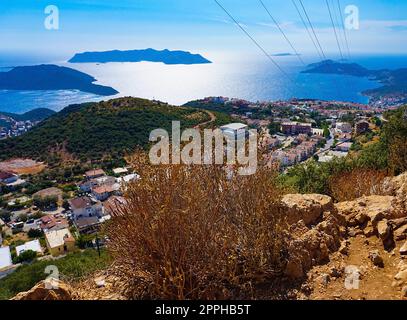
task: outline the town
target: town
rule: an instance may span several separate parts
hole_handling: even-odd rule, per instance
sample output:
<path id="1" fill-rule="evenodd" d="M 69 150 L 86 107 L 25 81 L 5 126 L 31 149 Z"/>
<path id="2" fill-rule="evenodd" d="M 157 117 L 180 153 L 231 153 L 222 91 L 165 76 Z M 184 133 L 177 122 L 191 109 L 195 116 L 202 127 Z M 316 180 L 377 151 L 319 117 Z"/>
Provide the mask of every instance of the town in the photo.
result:
<path id="1" fill-rule="evenodd" d="M 101 249 L 105 244 L 105 238 L 101 232 L 103 224 L 111 218 L 113 210 L 127 203 L 123 195 L 129 182 L 138 180 L 140 176 L 127 166 L 104 168 L 94 166 L 85 170 L 76 172 L 73 179 L 67 181 L 62 177 L 44 177 L 38 182 L 38 175 L 42 172 L 47 172 L 47 165 L 30 159 L 10 159 L 0 164 L 0 279 L 16 270 L 23 263 L 29 263 L 35 259 L 53 259 L 88 248 Z M 368 135 L 371 140 L 377 128 L 383 120 L 382 113 L 388 109 L 370 107 L 366 105 L 340 102 L 330 102 L 314 100 L 296 100 L 252 103 L 244 100 L 219 97 L 213 97 L 189 103 L 189 105 L 211 111 L 227 113 L 234 122 L 219 126 L 224 133 L 239 130 L 257 129 L 262 138 L 259 142 L 266 151 L 264 155 L 267 165 L 274 166 L 282 172 L 295 165 L 311 160 L 325 162 L 348 155 L 359 143 L 359 137 Z M 17 135 L 29 129 L 35 124 L 14 122 L 12 128 L 18 128 L 17 131 L 8 131 L 7 137 Z"/>

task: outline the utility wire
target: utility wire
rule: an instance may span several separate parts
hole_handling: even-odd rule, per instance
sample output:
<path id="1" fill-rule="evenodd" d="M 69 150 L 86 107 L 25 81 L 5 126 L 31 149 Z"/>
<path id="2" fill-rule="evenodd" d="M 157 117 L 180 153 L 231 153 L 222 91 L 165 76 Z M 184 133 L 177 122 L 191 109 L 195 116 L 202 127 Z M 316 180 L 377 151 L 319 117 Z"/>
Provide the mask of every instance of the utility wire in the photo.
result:
<path id="1" fill-rule="evenodd" d="M 270 55 L 251 35 L 243 28 L 240 24 L 226 9 L 226 8 L 221 5 L 218 0 L 214 0 L 218 5 L 232 20 L 252 41 L 265 55 L 279 70 L 282 74 L 292 81 L 294 82 L 294 81 L 280 66 Z"/>
<path id="2" fill-rule="evenodd" d="M 279 24 L 270 12 L 262 0 L 259 0 L 259 1 L 270 17 L 271 19 L 277 27 L 284 37 L 287 42 L 290 46 L 299 60 L 303 65 L 306 65 L 300 55 L 295 48 L 292 43 L 288 38 L 285 33 L 282 29 Z"/>
<path id="3" fill-rule="evenodd" d="M 335 37 L 339 51 L 340 55 L 342 60 L 344 60 L 344 58 L 341 47 L 340 45 L 338 36 L 332 14 L 328 0 L 326 0 L 326 4 L 328 9 L 329 14 L 332 25 L 334 31 Z"/>
<path id="4" fill-rule="evenodd" d="M 340 1 L 341 0 L 337 0 L 338 9 L 340 14 L 340 18 L 342 23 L 341 24 L 345 40 L 347 51 L 349 59 L 351 59 L 350 49 L 345 26 L 344 19 L 342 12 Z"/>
<path id="5" fill-rule="evenodd" d="M 321 60 L 323 60 L 323 57 L 309 29 L 298 7 L 295 1 L 296 0 L 292 0 L 293 5 L 294 5 L 301 20 L 315 48 Z"/>
<path id="6" fill-rule="evenodd" d="M 303 4 L 302 0 L 299 0 L 299 1 L 307 19 L 313 33 L 320 49 L 325 60 L 326 58 L 326 56 L 323 50 L 319 40 L 316 34 L 313 26 L 306 10 Z"/>

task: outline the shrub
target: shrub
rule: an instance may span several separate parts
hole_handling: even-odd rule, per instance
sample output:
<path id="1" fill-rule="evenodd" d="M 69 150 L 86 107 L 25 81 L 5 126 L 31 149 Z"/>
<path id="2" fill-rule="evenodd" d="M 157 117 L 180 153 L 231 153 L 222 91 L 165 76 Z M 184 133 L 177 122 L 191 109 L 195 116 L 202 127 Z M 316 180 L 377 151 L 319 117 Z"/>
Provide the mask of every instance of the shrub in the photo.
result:
<path id="1" fill-rule="evenodd" d="M 384 193 L 384 187 L 383 182 L 387 175 L 387 171 L 381 171 L 370 169 L 355 169 L 351 171 L 338 174 L 331 177 L 329 182 L 330 190 L 330 195 L 337 201 L 350 201 L 364 196 L 375 195 L 380 195 Z"/>
<path id="2" fill-rule="evenodd" d="M 38 229 L 30 229 L 27 234 L 29 236 L 27 237 L 34 238 L 39 238 L 43 236 L 44 234 L 42 230 Z"/>
<path id="3" fill-rule="evenodd" d="M 37 252 L 30 250 L 26 250 L 28 251 L 24 251 L 18 256 L 14 259 L 13 258 L 13 263 L 18 264 L 16 263 L 30 262 L 34 260 L 37 256 Z"/>
<path id="4" fill-rule="evenodd" d="M 249 176 L 236 176 L 230 178 L 225 170 L 218 166 L 167 166 L 163 165 L 154 167 L 146 165 L 141 156 L 136 156 L 131 161 L 143 178 L 130 184 L 126 193 L 127 204 L 116 208 L 111 221 L 107 226 L 108 247 L 118 271 L 118 276 L 123 278 L 128 285 L 125 291 L 129 298 L 176 299 L 215 299 L 252 298 L 258 284 L 273 280 L 284 266 L 285 224 L 283 220 L 279 200 L 281 192 L 276 184 L 275 173 L 265 168 L 259 168 L 256 174 Z"/>

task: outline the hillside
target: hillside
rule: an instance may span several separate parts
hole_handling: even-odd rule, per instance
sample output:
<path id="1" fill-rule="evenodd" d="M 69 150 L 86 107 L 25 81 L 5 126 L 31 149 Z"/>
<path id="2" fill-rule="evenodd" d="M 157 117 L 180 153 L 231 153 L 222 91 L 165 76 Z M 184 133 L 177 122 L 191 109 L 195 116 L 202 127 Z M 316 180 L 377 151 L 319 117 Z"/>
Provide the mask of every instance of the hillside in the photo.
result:
<path id="1" fill-rule="evenodd" d="M 55 114 L 56 112 L 52 110 L 45 108 L 36 108 L 38 109 L 34 109 L 22 114 L 18 114 L 5 112 L 0 111 L 0 116 L 4 115 L 3 116 L 11 118 L 17 121 L 28 121 L 26 120 L 33 121 L 41 121 Z"/>
<path id="2" fill-rule="evenodd" d="M 172 121 L 180 120 L 183 127 L 192 127 L 198 124 L 209 120 L 209 116 L 206 112 L 184 107 L 175 107 L 162 103 L 134 98 L 121 98 L 104 102 L 73 105 L 50 117 L 30 131 L 19 137 L 0 141 L 0 159 L 4 160 L 13 157 L 27 157 L 48 162 L 52 160 L 58 162 L 58 159 L 52 159 L 55 155 L 55 151 L 62 152 L 82 161 L 101 159 L 105 154 L 114 158 L 122 156 L 124 152 L 133 150 L 138 146 L 145 147 L 149 143 L 148 139 L 151 131 L 158 128 L 164 128 L 170 132 Z"/>

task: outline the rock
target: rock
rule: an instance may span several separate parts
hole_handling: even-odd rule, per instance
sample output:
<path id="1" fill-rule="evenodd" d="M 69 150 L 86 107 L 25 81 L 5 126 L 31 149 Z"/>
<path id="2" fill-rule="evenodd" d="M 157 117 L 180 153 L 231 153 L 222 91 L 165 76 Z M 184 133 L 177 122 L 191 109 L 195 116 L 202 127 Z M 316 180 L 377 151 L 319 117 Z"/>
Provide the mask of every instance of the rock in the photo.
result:
<path id="1" fill-rule="evenodd" d="M 317 222 L 318 218 L 319 220 L 325 211 L 332 212 L 334 208 L 332 199 L 331 197 L 317 194 L 288 194 L 283 197 L 282 202 L 283 206 L 285 206 L 287 214 L 287 223 L 292 224 L 297 222 L 302 219 L 306 225 L 308 225 Z"/>
<path id="2" fill-rule="evenodd" d="M 105 277 L 99 277 L 95 278 L 95 283 L 98 288 L 106 287 L 105 286 L 106 284 Z"/>
<path id="3" fill-rule="evenodd" d="M 398 228 L 394 231 L 394 239 L 398 241 L 407 239 L 407 225 L 404 225 Z"/>
<path id="4" fill-rule="evenodd" d="M 379 236 L 383 243 L 385 249 L 389 251 L 393 249 L 395 245 L 393 235 L 392 228 L 391 226 L 386 219 L 381 221 L 377 224 L 377 231 Z"/>
<path id="5" fill-rule="evenodd" d="M 329 275 L 334 278 L 339 278 L 343 275 L 344 271 L 344 268 L 342 267 L 331 267 L 329 271 Z"/>
<path id="6" fill-rule="evenodd" d="M 392 285 L 394 286 L 392 287 L 402 287 L 407 285 L 407 268 L 401 268 L 397 274 L 396 274 L 394 278 L 395 280 Z"/>
<path id="7" fill-rule="evenodd" d="M 377 266 L 381 268 L 385 267 L 384 266 L 383 258 L 380 255 L 378 250 L 374 250 L 369 252 L 369 258 L 375 266 Z"/>
<path id="8" fill-rule="evenodd" d="M 407 242 L 403 243 L 405 244 L 400 248 L 400 254 L 403 255 L 407 255 Z"/>
<path id="9" fill-rule="evenodd" d="M 401 291 L 403 299 L 404 298 L 406 298 L 407 296 L 407 286 L 403 286 L 402 290 Z"/>
<path id="10" fill-rule="evenodd" d="M 375 234 L 375 230 L 371 221 L 369 221 L 366 226 L 364 230 L 364 235 L 369 238 L 370 237 L 371 237 Z"/>
<path id="11" fill-rule="evenodd" d="M 319 276 L 316 280 L 316 282 L 320 284 L 321 286 L 326 287 L 330 281 L 330 276 L 327 274 L 323 274 Z"/>
<path id="12" fill-rule="evenodd" d="M 52 279 L 51 281 L 42 281 L 36 285 L 30 290 L 26 292 L 22 292 L 15 296 L 12 300 L 72 300 L 72 288 L 66 284 L 56 279 Z"/>
<path id="13" fill-rule="evenodd" d="M 348 255 L 349 250 L 348 247 L 346 240 L 345 242 L 344 240 L 341 244 L 341 245 L 338 251 L 342 254 L 344 255 Z"/>
<path id="14" fill-rule="evenodd" d="M 367 221 L 365 220 L 370 220 L 374 227 L 381 220 L 384 218 L 391 219 L 400 217 L 399 211 L 394 209 L 394 204 L 395 196 L 380 196 L 374 195 L 372 196 L 365 197 L 352 201 L 346 201 L 335 204 L 338 213 L 345 217 L 348 226 L 356 226 L 361 225 Z"/>
<path id="15" fill-rule="evenodd" d="M 285 275 L 292 279 L 296 279 L 301 278 L 304 276 L 304 273 L 301 262 L 300 260 L 289 260 L 286 266 L 285 271 Z"/>

